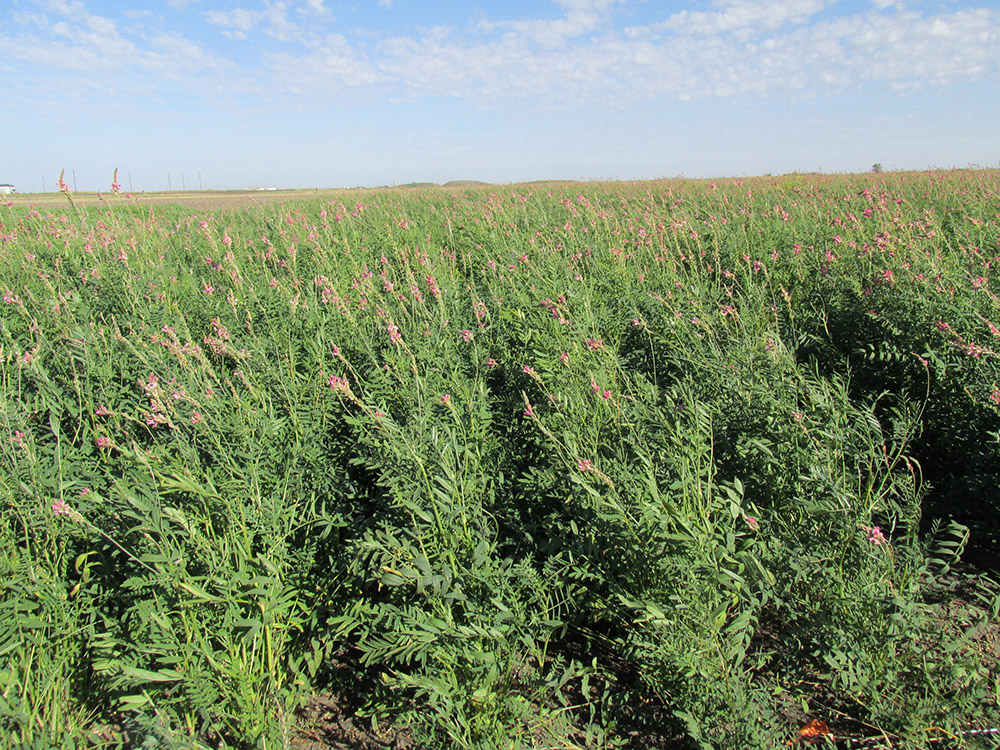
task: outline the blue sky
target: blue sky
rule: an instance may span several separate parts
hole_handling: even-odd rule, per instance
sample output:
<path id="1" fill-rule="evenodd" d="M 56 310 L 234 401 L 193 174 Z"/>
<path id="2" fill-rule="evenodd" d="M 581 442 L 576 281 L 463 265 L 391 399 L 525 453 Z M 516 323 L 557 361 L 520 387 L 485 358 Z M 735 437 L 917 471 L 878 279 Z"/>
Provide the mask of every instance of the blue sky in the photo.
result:
<path id="1" fill-rule="evenodd" d="M 864 171 L 877 161 L 887 168 L 995 166 L 1000 162 L 1000 8 L 994 0 L 686 0 L 556 0 L 545 2 L 374 0 L 0 0 L 0 179 L 23 191 L 53 190 L 61 168 L 80 190 L 107 189 L 116 166 L 123 186 L 140 192 L 172 188 L 330 187 L 473 179 L 502 183 L 544 179 L 640 179 L 673 176 L 738 176 L 799 171 Z"/>

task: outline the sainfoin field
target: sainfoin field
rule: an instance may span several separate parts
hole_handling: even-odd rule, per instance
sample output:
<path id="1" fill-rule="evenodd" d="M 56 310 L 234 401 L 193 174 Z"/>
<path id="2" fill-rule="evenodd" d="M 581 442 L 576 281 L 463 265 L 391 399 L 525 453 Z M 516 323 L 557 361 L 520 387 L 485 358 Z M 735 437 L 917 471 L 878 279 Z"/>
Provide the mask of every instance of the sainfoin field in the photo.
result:
<path id="1" fill-rule="evenodd" d="M 1000 561 L 1000 170 L 944 172 L 370 190 L 205 211 L 118 195 L 41 210 L 19 195 L 0 205 L 0 493 L 0 746 L 15 748 L 571 748 L 994 747 L 1000 737 L 1000 599 L 995 579 Z"/>

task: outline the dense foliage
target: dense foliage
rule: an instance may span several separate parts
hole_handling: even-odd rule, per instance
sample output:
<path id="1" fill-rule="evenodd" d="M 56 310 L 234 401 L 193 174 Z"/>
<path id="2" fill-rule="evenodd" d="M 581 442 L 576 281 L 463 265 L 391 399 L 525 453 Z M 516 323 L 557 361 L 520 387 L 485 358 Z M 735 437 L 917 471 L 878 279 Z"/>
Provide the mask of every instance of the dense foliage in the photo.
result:
<path id="1" fill-rule="evenodd" d="M 696 181 L 368 191 L 206 214 L 115 197 L 106 206 L 41 213 L 23 201 L 0 208 L 0 444 L 0 735 L 8 746 L 287 747 L 303 741 L 299 711 L 313 696 L 329 693 L 372 726 L 423 747 L 601 747 L 634 744 L 743 748 L 783 746 L 808 718 L 824 719 L 834 731 L 917 744 L 1000 723 L 1000 643 L 990 628 L 1000 604 L 987 579 L 955 566 L 963 552 L 983 570 L 996 570 L 1000 412 L 1000 277 L 1000 173 L 993 171 Z"/>

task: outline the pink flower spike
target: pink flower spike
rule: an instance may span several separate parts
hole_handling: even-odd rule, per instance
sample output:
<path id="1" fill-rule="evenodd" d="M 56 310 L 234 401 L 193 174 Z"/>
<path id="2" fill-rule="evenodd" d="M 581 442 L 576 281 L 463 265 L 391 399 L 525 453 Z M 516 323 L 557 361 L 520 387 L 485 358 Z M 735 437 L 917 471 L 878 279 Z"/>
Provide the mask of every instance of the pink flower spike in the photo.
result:
<path id="1" fill-rule="evenodd" d="M 878 526 L 870 527 L 863 526 L 862 528 L 867 534 L 867 541 L 876 546 L 888 545 L 888 541 Z"/>
<path id="2" fill-rule="evenodd" d="M 756 531 L 759 529 L 759 525 L 758 521 L 755 517 L 751 516 L 745 516 L 745 521 L 747 525 L 751 530 Z"/>
<path id="3" fill-rule="evenodd" d="M 56 515 L 70 515 L 73 511 L 63 499 L 59 499 L 53 502 L 52 507 L 53 513 Z"/>
<path id="4" fill-rule="evenodd" d="M 588 472 L 593 470 L 590 459 L 585 459 L 577 462 L 578 469 L 582 472 Z"/>
<path id="5" fill-rule="evenodd" d="M 443 405 L 449 405 L 450 401 L 450 394 L 446 393 L 440 397 L 440 403 Z"/>
<path id="6" fill-rule="evenodd" d="M 96 439 L 96 443 L 98 447 L 109 447 L 113 444 L 110 438 L 105 436 L 101 436 Z"/>

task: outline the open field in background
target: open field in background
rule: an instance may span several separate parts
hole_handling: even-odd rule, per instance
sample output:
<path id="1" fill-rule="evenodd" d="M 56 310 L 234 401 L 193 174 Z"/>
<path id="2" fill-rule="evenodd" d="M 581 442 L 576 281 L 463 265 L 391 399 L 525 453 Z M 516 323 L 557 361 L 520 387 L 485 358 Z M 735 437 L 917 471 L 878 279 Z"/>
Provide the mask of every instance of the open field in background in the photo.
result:
<path id="1" fill-rule="evenodd" d="M 866 747 L 994 747 L 1000 722 L 1000 449 L 1000 170 L 942 172 L 382 189 L 90 198 L 12 195 L 0 203 L 0 500 L 0 747 L 781 748 L 805 731 Z"/>
<path id="2" fill-rule="evenodd" d="M 174 204 L 205 211 L 216 211 L 253 206 L 261 207 L 275 203 L 303 200 L 330 200 L 337 196 L 372 190 L 418 189 L 435 187 L 447 190 L 486 186 L 485 182 L 471 181 L 455 181 L 442 185 L 435 185 L 431 183 L 415 183 L 393 187 L 347 189 L 343 188 L 259 190 L 239 190 L 165 191 L 115 194 L 90 192 L 73 193 L 73 203 L 80 208 L 117 205 L 124 201 L 131 201 L 144 205 Z M 51 210 L 66 207 L 67 197 L 58 193 L 17 193 L 0 197 L 0 203 L 10 203 L 14 206 Z"/>
<path id="3" fill-rule="evenodd" d="M 195 191 L 169 191 L 127 194 L 94 193 L 88 192 L 73 194 L 74 205 L 82 208 L 118 205 L 127 201 L 145 205 L 174 204 L 205 211 L 229 210 L 245 206 L 264 206 L 289 200 L 312 199 L 329 199 L 334 195 L 348 191 L 336 189 L 316 190 L 297 189 L 291 190 Z M 62 193 L 20 194 L 5 196 L 6 201 L 18 206 L 32 206 L 39 210 L 61 209 L 67 207 L 67 199 Z"/>

